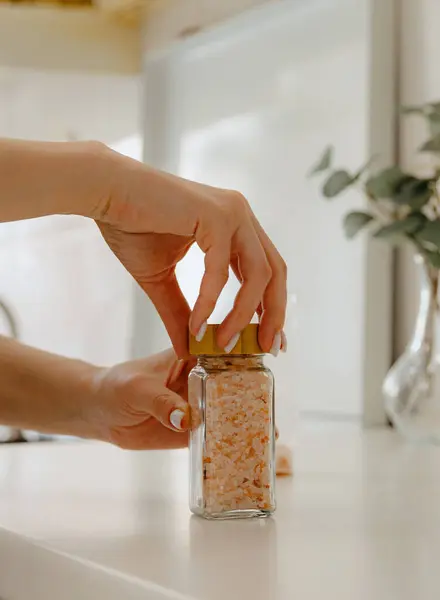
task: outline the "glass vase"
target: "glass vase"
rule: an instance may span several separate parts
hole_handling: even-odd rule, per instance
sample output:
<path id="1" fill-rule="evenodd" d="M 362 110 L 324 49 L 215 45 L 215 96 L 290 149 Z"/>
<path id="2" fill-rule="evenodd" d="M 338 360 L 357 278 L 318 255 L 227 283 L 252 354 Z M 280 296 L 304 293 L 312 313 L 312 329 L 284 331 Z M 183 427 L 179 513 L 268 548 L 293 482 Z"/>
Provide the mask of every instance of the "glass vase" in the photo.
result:
<path id="1" fill-rule="evenodd" d="M 383 385 L 383 393 L 387 415 L 396 429 L 406 438 L 412 441 L 436 444 L 440 444 L 440 378 L 439 335 L 440 315 L 438 298 L 439 284 L 439 271 L 428 264 L 424 257 L 417 255 L 416 260 L 420 281 L 420 296 L 418 313 L 412 338 L 405 351 L 388 372 Z"/>

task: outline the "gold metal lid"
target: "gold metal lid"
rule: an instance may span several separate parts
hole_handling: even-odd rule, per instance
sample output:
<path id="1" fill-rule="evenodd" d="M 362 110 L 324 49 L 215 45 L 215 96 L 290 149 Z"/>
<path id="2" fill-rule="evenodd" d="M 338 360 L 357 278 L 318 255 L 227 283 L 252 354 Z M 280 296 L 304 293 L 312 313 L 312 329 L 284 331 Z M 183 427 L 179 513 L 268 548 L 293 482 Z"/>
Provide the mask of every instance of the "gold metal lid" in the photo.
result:
<path id="1" fill-rule="evenodd" d="M 225 351 L 216 344 L 216 333 L 219 325 L 208 325 L 207 330 L 202 340 L 199 343 L 191 333 L 189 337 L 189 350 L 191 355 L 195 356 L 206 355 L 211 356 L 226 355 Z M 241 355 L 264 354 L 258 342 L 258 324 L 250 324 L 242 331 L 236 345 L 228 355 Z"/>

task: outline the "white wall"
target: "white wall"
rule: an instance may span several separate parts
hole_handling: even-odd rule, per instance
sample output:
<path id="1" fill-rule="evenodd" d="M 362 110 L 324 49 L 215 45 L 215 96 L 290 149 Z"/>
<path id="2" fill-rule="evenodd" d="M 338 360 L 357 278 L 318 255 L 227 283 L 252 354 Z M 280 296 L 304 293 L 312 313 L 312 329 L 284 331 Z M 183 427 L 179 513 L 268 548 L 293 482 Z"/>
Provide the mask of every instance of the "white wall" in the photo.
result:
<path id="1" fill-rule="evenodd" d="M 297 298 L 296 327 L 288 327 L 293 351 L 277 363 L 277 386 L 282 418 L 291 419 L 295 405 L 311 412 L 361 418 L 377 423 L 384 419 L 379 386 L 389 365 L 390 335 L 389 295 L 391 279 L 389 252 L 385 246 L 368 244 L 365 238 L 349 245 L 341 234 L 341 217 L 349 208 L 363 205 L 356 193 L 330 204 L 320 199 L 316 183 L 306 182 L 306 172 L 326 143 L 333 141 L 338 149 L 338 163 L 355 168 L 376 151 L 388 162 L 393 144 L 393 76 L 392 45 L 393 35 L 392 4 L 352 0 L 283 2 L 245 15 L 227 25 L 219 27 L 146 58 L 146 159 L 156 165 L 198 180 L 243 191 L 289 263 L 291 294 Z M 166 343 L 166 338 L 151 308 L 138 293 L 135 354 L 143 354 Z M 189 299 L 194 300 L 201 272 L 201 256 L 195 252 L 180 269 L 182 284 Z M 216 317 L 231 303 L 231 289 Z"/>
<path id="2" fill-rule="evenodd" d="M 62 354 L 79 357 L 100 364 L 110 364 L 127 358 L 129 354 L 133 285 L 130 277 L 107 248 L 93 222 L 73 217 L 52 217 L 38 220 L 0 225 L 0 295 L 15 311 L 23 341 Z M 98 139 L 138 159 L 141 154 L 139 123 L 139 84 L 136 76 L 124 76 L 13 69 L 9 68 L 0 71 L 0 136 L 64 141 L 70 137 L 81 139 Z"/>

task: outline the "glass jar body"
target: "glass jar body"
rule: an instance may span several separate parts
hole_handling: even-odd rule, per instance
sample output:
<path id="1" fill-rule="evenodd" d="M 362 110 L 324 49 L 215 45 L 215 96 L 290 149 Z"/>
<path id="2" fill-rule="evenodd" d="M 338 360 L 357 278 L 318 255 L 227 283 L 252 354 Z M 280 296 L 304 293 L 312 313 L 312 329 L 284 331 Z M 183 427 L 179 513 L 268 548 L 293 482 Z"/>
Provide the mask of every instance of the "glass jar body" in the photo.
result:
<path id="1" fill-rule="evenodd" d="M 193 513 L 209 519 L 225 519 L 270 516 L 275 510 L 275 442 L 274 415 L 274 382 L 272 372 L 264 366 L 261 356 L 231 356 L 199 357 L 198 363 L 189 376 L 189 399 L 192 417 L 192 425 L 190 437 L 190 508 Z"/>

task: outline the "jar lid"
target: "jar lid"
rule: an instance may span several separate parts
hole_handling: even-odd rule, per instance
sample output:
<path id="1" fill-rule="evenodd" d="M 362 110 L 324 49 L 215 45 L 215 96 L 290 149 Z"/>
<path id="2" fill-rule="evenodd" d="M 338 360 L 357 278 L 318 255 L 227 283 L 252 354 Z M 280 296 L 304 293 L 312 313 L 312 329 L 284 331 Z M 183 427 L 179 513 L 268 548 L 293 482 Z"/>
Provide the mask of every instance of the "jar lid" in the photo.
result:
<path id="1" fill-rule="evenodd" d="M 189 337 L 189 350 L 191 355 L 195 356 L 206 355 L 211 356 L 226 355 L 225 351 L 216 344 L 216 333 L 219 325 L 208 325 L 207 330 L 202 340 L 199 343 L 191 333 Z M 264 353 L 258 342 L 258 324 L 250 324 L 243 329 L 235 346 L 228 355 L 250 355 L 254 354 L 259 355 Z"/>

